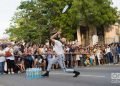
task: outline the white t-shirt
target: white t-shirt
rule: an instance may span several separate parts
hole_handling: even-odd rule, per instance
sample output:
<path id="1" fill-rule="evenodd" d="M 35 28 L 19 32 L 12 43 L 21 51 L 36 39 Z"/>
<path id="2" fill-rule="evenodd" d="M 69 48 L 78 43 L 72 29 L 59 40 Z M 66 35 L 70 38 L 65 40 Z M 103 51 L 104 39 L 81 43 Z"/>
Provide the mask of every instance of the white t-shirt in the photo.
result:
<path id="1" fill-rule="evenodd" d="M 4 49 L 4 52 L 9 51 L 10 49 L 10 51 L 12 55 L 12 56 L 6 58 L 6 59 L 13 60 L 15 59 L 14 56 L 12 47 L 11 49 L 7 47 L 7 48 Z"/>
<path id="2" fill-rule="evenodd" d="M 55 53 L 58 55 L 64 54 L 64 51 L 63 46 L 61 42 L 57 40 L 55 40 L 54 49 Z"/>
<path id="3" fill-rule="evenodd" d="M 4 56 L 0 56 L 0 62 L 4 62 L 5 61 L 5 57 Z M 4 54 L 6 53 L 2 50 L 0 50 L 0 54 Z"/>
<path id="4" fill-rule="evenodd" d="M 110 52 L 111 52 L 110 47 L 105 49 L 106 54 Z"/>

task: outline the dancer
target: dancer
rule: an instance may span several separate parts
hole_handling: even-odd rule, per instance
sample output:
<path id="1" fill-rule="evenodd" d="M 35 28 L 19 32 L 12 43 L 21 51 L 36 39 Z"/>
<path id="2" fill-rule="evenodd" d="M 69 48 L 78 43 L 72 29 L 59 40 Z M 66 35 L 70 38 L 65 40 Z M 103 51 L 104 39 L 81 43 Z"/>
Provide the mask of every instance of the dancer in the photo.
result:
<path id="1" fill-rule="evenodd" d="M 55 52 L 56 56 L 56 58 L 55 59 L 50 61 L 48 64 L 47 70 L 45 74 L 44 74 L 41 76 L 48 77 L 49 77 L 49 73 L 52 66 L 52 64 L 56 63 L 57 62 L 58 62 L 63 71 L 66 72 L 72 73 L 75 75 L 72 77 L 78 77 L 80 74 L 80 72 L 76 71 L 73 69 L 67 69 L 65 66 L 64 61 L 65 57 L 64 54 L 63 43 L 64 45 L 66 41 L 65 38 L 61 38 L 60 41 L 55 39 L 57 36 L 60 36 L 61 32 L 59 31 L 56 33 L 52 36 L 51 36 L 50 40 L 51 40 L 53 44 L 53 48 Z"/>

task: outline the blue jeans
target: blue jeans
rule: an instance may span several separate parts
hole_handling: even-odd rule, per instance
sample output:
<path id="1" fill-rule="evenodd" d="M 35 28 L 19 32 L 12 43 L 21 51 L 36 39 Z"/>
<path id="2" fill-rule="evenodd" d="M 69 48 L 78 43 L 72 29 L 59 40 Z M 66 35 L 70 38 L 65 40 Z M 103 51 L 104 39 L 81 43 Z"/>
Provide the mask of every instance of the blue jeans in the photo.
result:
<path id="1" fill-rule="evenodd" d="M 108 52 L 107 55 L 107 61 L 108 63 L 112 63 L 113 62 L 113 58 L 111 52 Z"/>
<path id="2" fill-rule="evenodd" d="M 65 59 L 65 58 L 64 54 L 60 54 L 62 55 L 56 55 L 58 56 L 54 59 L 51 59 L 48 63 L 47 71 L 50 71 L 52 66 L 52 64 L 59 63 L 60 66 L 63 71 L 66 72 L 73 73 L 74 69 L 68 69 L 66 68 L 64 63 Z"/>
<path id="3" fill-rule="evenodd" d="M 0 73 L 4 73 L 4 62 L 0 62 Z"/>

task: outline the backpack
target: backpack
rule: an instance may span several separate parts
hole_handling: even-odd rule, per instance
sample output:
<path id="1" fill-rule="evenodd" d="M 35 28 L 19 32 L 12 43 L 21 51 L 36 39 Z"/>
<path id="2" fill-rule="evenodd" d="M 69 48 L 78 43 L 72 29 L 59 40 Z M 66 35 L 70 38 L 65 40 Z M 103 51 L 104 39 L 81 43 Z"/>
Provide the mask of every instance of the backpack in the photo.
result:
<path id="1" fill-rule="evenodd" d="M 5 52 L 5 57 L 9 57 L 13 55 L 11 54 L 10 50 L 9 50 Z"/>

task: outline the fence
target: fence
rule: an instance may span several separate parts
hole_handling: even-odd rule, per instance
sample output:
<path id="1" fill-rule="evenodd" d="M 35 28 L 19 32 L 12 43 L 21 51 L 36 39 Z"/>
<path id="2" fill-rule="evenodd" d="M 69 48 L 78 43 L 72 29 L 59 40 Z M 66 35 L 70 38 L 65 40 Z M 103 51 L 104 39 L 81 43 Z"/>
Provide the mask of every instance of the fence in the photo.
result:
<path id="1" fill-rule="evenodd" d="M 65 64 L 67 68 L 77 67 L 76 66 L 78 67 L 83 66 L 88 66 L 99 65 L 98 59 L 96 55 L 93 60 L 91 57 L 90 59 L 90 54 L 88 53 L 81 53 L 83 54 L 79 53 L 66 53 L 65 56 Z M 48 54 L 44 54 L 40 55 L 33 55 L 36 56 L 41 56 L 43 61 L 41 61 L 43 62 L 38 65 L 41 65 L 42 69 L 45 70 L 48 63 L 47 62 L 47 58 L 45 58 L 41 55 L 46 55 Z M 108 63 L 108 59 L 106 55 L 103 55 L 103 58 L 101 58 L 100 64 L 107 64 Z M 60 65 L 57 64 L 53 65 L 53 69 L 59 68 L 59 66 Z M 26 58 L 24 54 L 23 56 L 19 56 L 25 59 Z M 56 54 L 51 54 L 54 55 Z"/>

